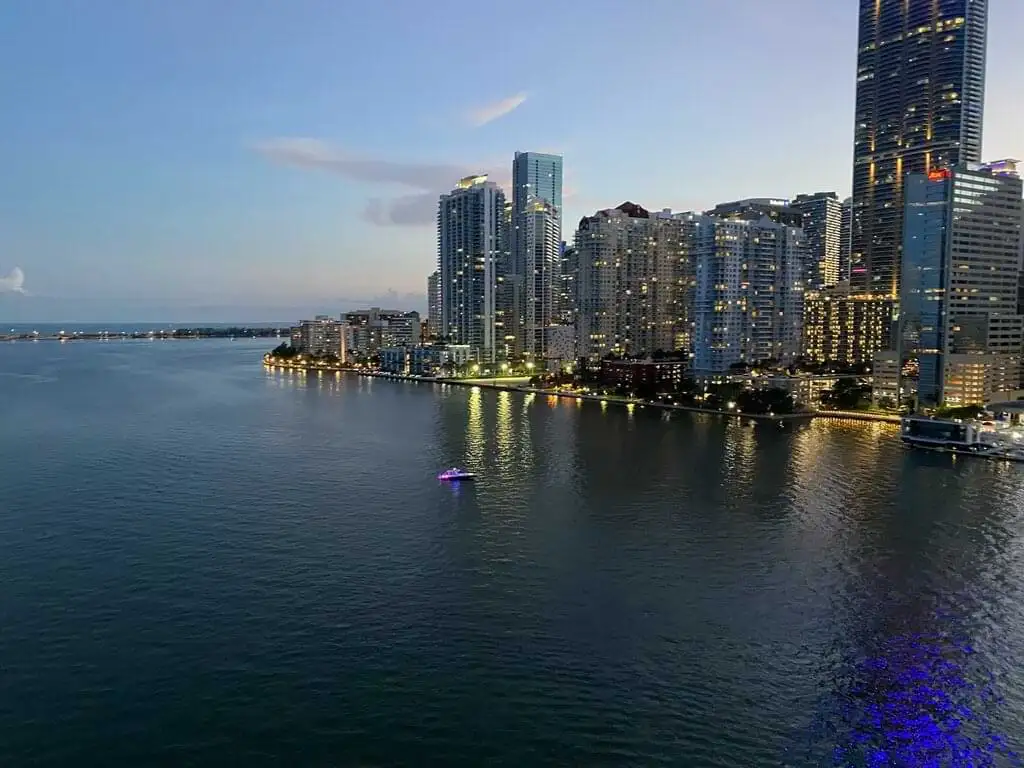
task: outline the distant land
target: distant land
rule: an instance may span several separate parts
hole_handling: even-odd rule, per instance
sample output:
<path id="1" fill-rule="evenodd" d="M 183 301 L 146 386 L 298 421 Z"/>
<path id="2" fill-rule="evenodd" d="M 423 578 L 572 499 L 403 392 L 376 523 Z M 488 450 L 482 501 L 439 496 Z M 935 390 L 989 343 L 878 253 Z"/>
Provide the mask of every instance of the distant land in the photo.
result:
<path id="1" fill-rule="evenodd" d="M 253 325 L 245 318 L 276 318 L 289 324 L 320 314 L 338 316 L 344 312 L 376 306 L 392 309 L 426 311 L 426 283 L 422 294 L 392 292 L 366 298 L 311 299 L 308 303 L 297 302 L 289 297 L 288 303 L 248 301 L 235 304 L 173 304 L 130 299 L 95 300 L 89 299 L 61 299 L 50 297 L 14 294 L 0 294 L 0 329 L 32 324 L 98 325 L 155 324 L 165 326 L 216 326 L 228 324 Z"/>
<path id="2" fill-rule="evenodd" d="M 214 326 L 208 325 L 167 327 L 150 324 L 84 324 L 72 325 L 50 324 L 24 324 L 8 327 L 0 326 L 0 341 L 35 341 L 54 340 L 58 341 L 178 339 L 253 338 L 269 338 L 288 337 L 290 330 L 288 323 L 271 324 L 227 324 Z"/>

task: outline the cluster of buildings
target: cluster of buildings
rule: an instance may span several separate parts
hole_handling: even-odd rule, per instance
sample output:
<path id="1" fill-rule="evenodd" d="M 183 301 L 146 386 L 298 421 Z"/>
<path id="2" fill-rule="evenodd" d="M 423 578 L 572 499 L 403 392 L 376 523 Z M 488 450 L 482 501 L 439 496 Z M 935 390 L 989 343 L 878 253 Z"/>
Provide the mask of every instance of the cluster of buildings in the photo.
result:
<path id="1" fill-rule="evenodd" d="M 981 162 L 987 23 L 987 0 L 860 0 L 852 197 L 820 192 L 726 202 L 702 212 L 647 209 L 629 201 L 582 218 L 568 234 L 563 219 L 563 160 L 558 154 L 515 152 L 509 193 L 485 175 L 463 177 L 437 203 L 437 266 L 427 281 L 428 316 L 421 332 L 417 314 L 376 310 L 304 323 L 296 330 L 300 344 L 377 354 L 387 368 L 414 373 L 467 364 L 494 368 L 505 363 L 555 370 L 585 360 L 671 358 L 671 377 L 715 379 L 752 365 L 764 369 L 820 365 L 872 372 L 875 401 L 894 406 L 912 401 L 923 406 L 979 404 L 1021 390 L 1024 323 L 1022 280 L 1024 193 L 1016 161 Z"/>

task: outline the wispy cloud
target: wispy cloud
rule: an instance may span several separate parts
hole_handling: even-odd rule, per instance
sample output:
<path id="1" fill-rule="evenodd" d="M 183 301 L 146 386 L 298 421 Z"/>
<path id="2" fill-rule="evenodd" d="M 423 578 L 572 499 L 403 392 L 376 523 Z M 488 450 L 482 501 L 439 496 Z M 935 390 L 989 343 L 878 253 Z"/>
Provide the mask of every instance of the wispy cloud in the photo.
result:
<path id="1" fill-rule="evenodd" d="M 14 293 L 25 294 L 24 285 L 24 281 L 25 277 L 23 272 L 19 267 L 15 267 L 4 277 L 0 277 L 0 294 L 5 293 Z"/>
<path id="2" fill-rule="evenodd" d="M 372 198 L 368 200 L 362 215 L 369 221 L 380 226 L 418 226 L 434 224 L 439 195 L 451 189 L 460 178 L 469 175 L 488 172 L 488 168 L 439 163 L 423 163 L 373 158 L 345 151 L 321 140 L 309 138 L 278 138 L 258 143 L 254 149 L 270 160 L 280 164 L 303 169 L 325 171 L 356 182 L 403 186 L 415 192 L 390 199 Z M 509 170 L 499 168 L 497 173 L 489 173 L 498 184 L 508 183 Z"/>
<path id="3" fill-rule="evenodd" d="M 472 109 L 467 112 L 466 117 L 470 124 L 476 127 L 480 127 L 500 118 L 512 112 L 524 103 L 529 96 L 525 91 L 508 97 L 495 102 Z"/>

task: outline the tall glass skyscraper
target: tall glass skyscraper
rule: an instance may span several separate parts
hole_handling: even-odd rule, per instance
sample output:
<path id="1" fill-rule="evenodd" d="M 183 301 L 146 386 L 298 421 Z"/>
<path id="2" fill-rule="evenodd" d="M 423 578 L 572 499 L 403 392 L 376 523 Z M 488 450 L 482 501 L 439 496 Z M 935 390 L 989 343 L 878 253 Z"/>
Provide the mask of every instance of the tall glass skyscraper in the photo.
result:
<path id="1" fill-rule="evenodd" d="M 516 152 L 513 161 L 513 177 L 510 274 L 507 278 L 512 310 L 511 323 L 518 353 L 542 359 L 548 354 L 548 329 L 558 322 L 558 302 L 560 294 L 562 183 L 562 158 L 557 155 L 532 152 Z"/>
<path id="2" fill-rule="evenodd" d="M 534 152 L 521 152 L 517 151 L 514 156 L 513 165 L 513 202 L 514 210 L 525 210 L 529 200 L 542 199 L 561 211 L 562 207 L 562 192 L 563 160 L 561 156 Z"/>
<path id="3" fill-rule="evenodd" d="M 988 0 L 860 0 L 853 184 L 853 221 L 850 283 L 855 291 L 899 296 L 906 175 L 924 172 L 981 160 Z"/>

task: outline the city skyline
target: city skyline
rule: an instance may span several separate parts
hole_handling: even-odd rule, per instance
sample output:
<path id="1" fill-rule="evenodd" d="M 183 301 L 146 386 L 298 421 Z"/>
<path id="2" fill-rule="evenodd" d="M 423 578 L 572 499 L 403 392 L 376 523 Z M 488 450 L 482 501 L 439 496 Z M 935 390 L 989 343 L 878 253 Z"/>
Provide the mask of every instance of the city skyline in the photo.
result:
<path id="1" fill-rule="evenodd" d="M 544 35 L 574 43 L 553 47 L 547 37 L 529 44 L 563 53 L 541 80 L 473 72 L 455 91 L 426 87 L 449 63 L 443 20 L 456 12 L 470 31 L 513 23 L 513 14 L 454 1 L 432 14 L 416 11 L 395 30 L 381 11 L 361 8 L 358 20 L 322 2 L 297 2 L 283 9 L 216 10 L 196 1 L 143 11 L 101 1 L 77 8 L 45 0 L 19 7 L 5 27 L 1 57 L 22 85 L 11 99 L 2 151 L 9 188 L 0 215 L 0 321 L 281 319 L 374 304 L 424 309 L 423 279 L 435 259 L 433 218 L 437 198 L 467 172 L 486 171 L 508 192 L 514 151 L 552 151 L 565 157 L 564 240 L 580 218 L 630 199 L 652 210 L 704 210 L 723 200 L 835 190 L 843 199 L 851 188 L 857 24 L 856 4 L 791 0 L 787 12 L 767 16 L 741 0 L 728 15 L 695 3 L 667 2 L 645 6 L 665 32 L 631 34 L 598 7 L 585 17 L 557 8 Z M 1024 17 L 1021 5 L 991 2 L 983 160 L 1021 155 L 1015 76 L 1024 66 L 1011 34 Z M 791 72 L 810 59 L 820 60 L 815 101 L 803 111 L 770 89 L 752 92 L 753 101 L 732 99 L 736 77 L 765 59 Z M 686 81 L 674 102 L 635 87 L 637 69 L 651 79 L 700 70 L 701 80 Z M 747 54 L 709 68 L 701 64 L 725 33 Z M 766 153 L 763 126 L 742 118 L 754 107 L 778 128 Z M 352 69 L 375 52 L 387 31 L 389 56 L 376 55 L 370 68 Z M 672 31 L 684 19 L 694 36 L 682 47 Z M 617 40 L 617 57 L 604 57 L 604 39 Z M 598 85 L 618 106 L 591 98 Z M 106 38 L 102 51 L 92 44 L 102 30 Z"/>

